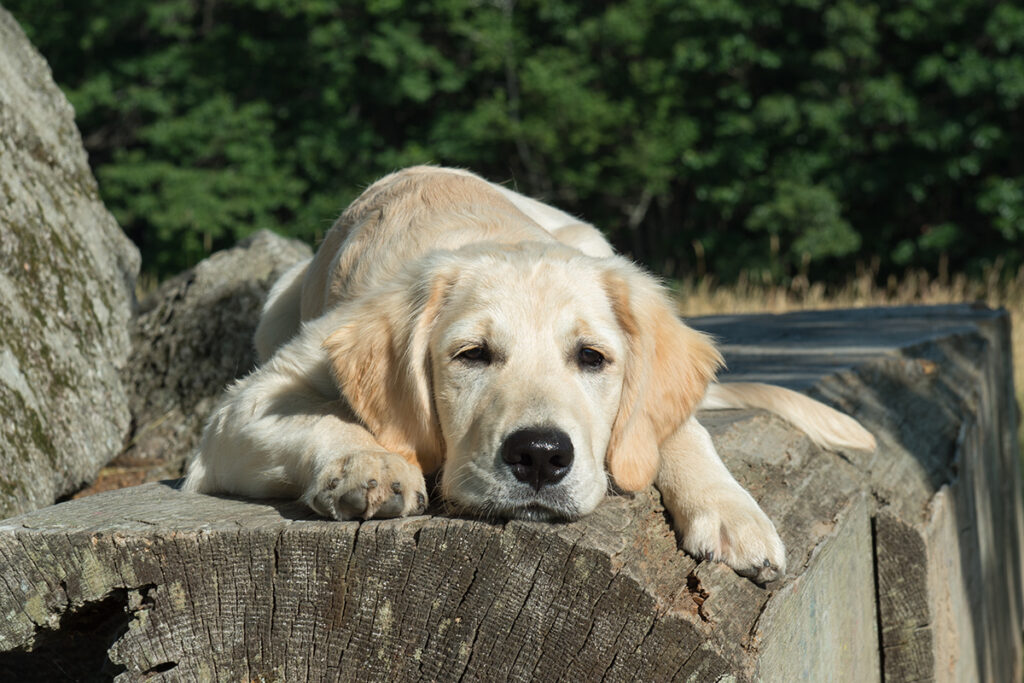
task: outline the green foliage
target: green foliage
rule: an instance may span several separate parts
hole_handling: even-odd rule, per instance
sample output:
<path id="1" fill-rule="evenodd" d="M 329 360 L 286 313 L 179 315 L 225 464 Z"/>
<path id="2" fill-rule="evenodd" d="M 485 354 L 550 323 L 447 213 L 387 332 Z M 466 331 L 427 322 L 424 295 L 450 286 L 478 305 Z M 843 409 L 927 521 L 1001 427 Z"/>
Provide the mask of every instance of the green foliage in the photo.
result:
<path id="1" fill-rule="evenodd" d="M 829 189 L 819 186 L 807 186 L 785 180 L 780 182 L 772 199 L 754 208 L 746 221 L 746 227 L 752 231 L 764 231 L 776 236 L 785 235 L 792 246 L 786 256 L 798 255 L 807 262 L 830 256 L 844 256 L 854 252 L 860 247 L 860 237 L 842 217 L 838 201 Z"/>
<path id="2" fill-rule="evenodd" d="M 667 274 L 678 275 L 699 265 L 727 279 L 746 268 L 784 276 L 806 270 L 828 278 L 876 256 L 884 271 L 911 266 L 935 267 L 942 256 L 955 268 L 980 268 L 999 257 L 1009 266 L 1021 265 L 1024 210 L 1024 10 L 1013 4 L 973 0 L 909 0 L 902 3 L 802 0 L 616 0 L 598 3 L 575 0 L 374 0 L 367 2 L 304 0 L 7 0 L 72 100 L 107 204 L 141 247 L 148 269 L 166 275 L 262 226 L 313 241 L 361 188 L 383 173 L 408 164 L 430 162 L 468 167 L 586 217 L 607 231 L 619 247 Z"/>

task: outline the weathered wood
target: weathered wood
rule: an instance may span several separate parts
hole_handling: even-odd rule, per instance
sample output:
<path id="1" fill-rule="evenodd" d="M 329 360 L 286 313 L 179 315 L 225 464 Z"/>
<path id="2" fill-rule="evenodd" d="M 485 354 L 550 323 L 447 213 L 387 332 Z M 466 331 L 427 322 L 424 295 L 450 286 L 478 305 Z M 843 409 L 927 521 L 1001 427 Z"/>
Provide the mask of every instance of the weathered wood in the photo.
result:
<path id="1" fill-rule="evenodd" d="M 698 563 L 679 550 L 656 493 L 608 498 L 594 514 L 576 523 L 489 522 L 438 515 L 358 524 L 317 521 L 294 503 L 254 502 L 183 493 L 166 484 L 152 484 L 73 501 L 0 522 L 0 653 L 0 679 L 57 678 L 60 671 L 126 680 L 725 680 L 855 680 L 925 678 L 1010 680 L 1021 672 L 1020 616 L 1020 495 L 1014 442 L 996 431 L 1014 427 L 1004 375 L 987 369 L 1006 350 L 1003 314 L 959 308 L 849 314 L 857 323 L 842 336 L 842 313 L 750 319 L 757 345 L 725 346 L 731 364 L 748 377 L 759 367 L 756 355 L 788 357 L 792 382 L 843 405 L 875 429 L 882 446 L 875 456 L 823 452 L 777 418 L 754 412 L 709 413 L 703 416 L 727 464 L 777 523 L 788 549 L 789 577 L 761 588 L 718 564 Z M 879 330 L 872 353 L 862 354 L 865 320 Z M 977 606 L 996 627 L 977 628 L 965 605 Z M 712 320 L 699 323 L 730 340 L 730 322 Z M 981 483 L 992 495 L 985 505 L 974 495 Z M 813 341 L 814 325 L 834 336 Z M 812 350 L 806 369 L 797 350 Z M 968 357 L 981 341 L 982 356 Z"/>
<path id="2" fill-rule="evenodd" d="M 886 680 L 1021 681 L 1021 624 L 1024 619 L 1021 482 L 1008 314 L 979 306 L 947 306 L 802 313 L 783 316 L 723 316 L 700 321 L 729 342 L 725 350 L 731 368 L 746 378 L 780 383 L 803 390 L 852 414 L 870 427 L 880 441 L 874 455 L 853 458 L 874 503 L 874 547 L 883 668 Z"/>

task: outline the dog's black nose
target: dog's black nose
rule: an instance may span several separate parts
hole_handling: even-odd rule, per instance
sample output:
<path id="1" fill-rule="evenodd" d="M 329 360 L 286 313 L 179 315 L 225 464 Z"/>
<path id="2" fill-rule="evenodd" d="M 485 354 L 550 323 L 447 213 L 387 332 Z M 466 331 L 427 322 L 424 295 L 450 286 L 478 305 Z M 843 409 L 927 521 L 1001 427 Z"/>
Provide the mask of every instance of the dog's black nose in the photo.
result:
<path id="1" fill-rule="evenodd" d="M 551 428 L 532 428 L 518 430 L 507 436 L 502 446 L 502 458 L 509 466 L 517 479 L 530 485 L 538 492 L 542 486 L 560 481 L 571 470 L 574 454 L 572 442 L 569 436 L 563 431 Z"/>

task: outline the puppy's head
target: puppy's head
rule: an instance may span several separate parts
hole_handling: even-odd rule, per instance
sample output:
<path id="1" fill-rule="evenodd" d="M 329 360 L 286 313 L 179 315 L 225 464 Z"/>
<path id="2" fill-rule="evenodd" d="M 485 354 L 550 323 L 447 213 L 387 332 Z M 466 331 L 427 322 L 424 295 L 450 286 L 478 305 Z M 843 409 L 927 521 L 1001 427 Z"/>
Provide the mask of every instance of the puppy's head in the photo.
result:
<path id="1" fill-rule="evenodd" d="M 658 471 L 660 443 L 692 414 L 722 358 L 706 338 L 679 322 L 665 294 L 653 279 L 622 258 L 594 259 L 559 245 L 526 243 L 513 246 L 484 245 L 434 255 L 418 263 L 384 290 L 349 304 L 339 327 L 325 342 L 339 387 L 359 417 L 385 448 L 418 459 L 425 472 L 443 466 L 441 484 L 444 497 L 457 508 L 492 516 L 569 520 L 593 510 L 607 490 L 608 474 L 621 490 L 638 491 L 651 483 Z"/>

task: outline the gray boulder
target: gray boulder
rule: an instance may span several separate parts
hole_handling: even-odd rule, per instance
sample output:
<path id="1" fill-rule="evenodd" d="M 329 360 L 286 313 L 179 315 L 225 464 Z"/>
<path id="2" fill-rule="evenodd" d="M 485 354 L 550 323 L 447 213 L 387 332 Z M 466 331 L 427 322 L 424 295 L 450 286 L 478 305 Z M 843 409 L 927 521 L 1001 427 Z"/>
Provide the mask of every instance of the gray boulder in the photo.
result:
<path id="1" fill-rule="evenodd" d="M 250 371 L 257 363 L 252 338 L 266 292 L 288 267 L 312 255 L 310 247 L 298 241 L 282 238 L 268 231 L 260 231 L 233 248 L 213 254 L 193 268 L 169 280 L 143 302 L 133 333 L 134 352 L 123 377 L 130 396 L 134 428 L 128 449 L 106 473 L 114 485 L 99 481 L 99 488 L 110 488 L 179 474 L 186 459 L 196 447 L 206 420 L 227 384 Z"/>
<path id="2" fill-rule="evenodd" d="M 29 42 L 12 15 L 0 9 L 0 363 L 0 518 L 48 505 L 92 479 L 100 468 L 122 449 L 131 418 L 119 373 L 130 350 L 129 328 L 140 256 L 101 202 L 74 119 L 74 111 L 53 80 L 47 63 Z"/>

